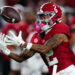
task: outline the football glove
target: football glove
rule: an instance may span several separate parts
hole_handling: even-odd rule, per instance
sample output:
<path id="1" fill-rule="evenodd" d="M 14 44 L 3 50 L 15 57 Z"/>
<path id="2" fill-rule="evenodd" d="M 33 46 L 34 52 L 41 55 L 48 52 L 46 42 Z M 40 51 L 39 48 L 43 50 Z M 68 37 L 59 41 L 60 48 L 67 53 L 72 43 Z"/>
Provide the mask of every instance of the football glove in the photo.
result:
<path id="1" fill-rule="evenodd" d="M 8 45 L 14 45 L 22 47 L 24 44 L 25 43 L 22 38 L 22 31 L 20 31 L 18 36 L 16 36 L 11 30 L 10 32 L 10 37 L 8 34 L 6 37 L 6 41 Z"/>
<path id="2" fill-rule="evenodd" d="M 10 55 L 10 51 L 7 47 L 8 43 L 7 45 L 5 41 L 6 38 L 4 34 L 0 33 L 0 48 L 2 52 L 6 55 Z"/>

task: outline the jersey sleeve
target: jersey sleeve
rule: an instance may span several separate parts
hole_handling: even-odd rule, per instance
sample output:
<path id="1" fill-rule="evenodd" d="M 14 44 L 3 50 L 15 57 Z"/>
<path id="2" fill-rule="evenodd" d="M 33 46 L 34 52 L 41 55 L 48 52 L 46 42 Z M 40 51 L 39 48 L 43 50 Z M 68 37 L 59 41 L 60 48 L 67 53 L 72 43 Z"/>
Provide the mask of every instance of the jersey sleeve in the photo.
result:
<path id="1" fill-rule="evenodd" d="M 31 39 L 31 43 L 36 44 L 42 44 L 42 39 L 39 37 L 39 33 L 35 33 L 32 37 Z"/>
<path id="2" fill-rule="evenodd" d="M 64 34 L 68 36 L 70 39 L 70 30 L 69 26 L 63 23 L 61 23 L 57 24 L 54 28 L 53 26 L 53 32 L 52 36 L 56 34 Z"/>

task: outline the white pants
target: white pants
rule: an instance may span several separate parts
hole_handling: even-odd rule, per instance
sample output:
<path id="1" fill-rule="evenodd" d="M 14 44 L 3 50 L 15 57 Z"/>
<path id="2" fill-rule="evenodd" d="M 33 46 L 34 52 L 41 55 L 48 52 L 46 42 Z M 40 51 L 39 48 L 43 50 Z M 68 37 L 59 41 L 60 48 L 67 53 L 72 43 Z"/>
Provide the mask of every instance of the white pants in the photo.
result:
<path id="1" fill-rule="evenodd" d="M 74 65 L 70 65 L 69 67 L 65 69 L 60 71 L 61 72 L 56 73 L 56 75 L 75 75 L 75 66 Z"/>

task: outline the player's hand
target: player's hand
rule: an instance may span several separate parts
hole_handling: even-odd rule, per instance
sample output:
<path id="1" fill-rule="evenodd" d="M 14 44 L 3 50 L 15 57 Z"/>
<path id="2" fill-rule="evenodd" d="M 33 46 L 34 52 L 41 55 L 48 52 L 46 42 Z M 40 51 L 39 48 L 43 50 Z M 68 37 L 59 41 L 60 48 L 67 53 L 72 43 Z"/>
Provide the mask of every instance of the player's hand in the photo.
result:
<path id="1" fill-rule="evenodd" d="M 18 36 L 17 36 L 11 31 L 10 32 L 10 36 L 8 36 L 7 34 L 6 39 L 7 44 L 11 45 L 22 46 L 23 46 L 25 42 L 23 41 L 22 36 L 22 31 L 20 31 Z"/>
<path id="2" fill-rule="evenodd" d="M 6 55 L 9 55 L 10 53 L 10 51 L 7 47 L 7 43 L 6 45 L 5 39 L 6 39 L 4 34 L 0 33 L 0 48 L 2 52 Z"/>

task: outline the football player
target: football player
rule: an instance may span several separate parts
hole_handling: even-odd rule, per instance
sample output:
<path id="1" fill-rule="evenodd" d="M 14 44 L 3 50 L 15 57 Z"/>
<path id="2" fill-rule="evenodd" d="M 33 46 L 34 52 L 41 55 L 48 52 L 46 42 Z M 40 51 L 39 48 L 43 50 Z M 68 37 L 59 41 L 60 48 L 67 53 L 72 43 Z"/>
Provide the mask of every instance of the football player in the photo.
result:
<path id="1" fill-rule="evenodd" d="M 75 59 L 75 57 L 72 51 L 69 47 L 70 47 L 69 44 L 70 34 L 69 27 L 65 24 L 62 22 L 61 18 L 62 12 L 60 8 L 60 7 L 53 3 L 48 2 L 48 3 L 43 4 L 40 9 L 37 13 L 37 24 L 36 28 L 38 31 L 38 32 L 34 34 L 31 40 L 31 43 L 27 43 L 23 41 L 21 35 L 21 30 L 18 36 L 15 36 L 14 33 L 10 32 L 11 34 L 11 36 L 6 35 L 8 36 L 5 36 L 5 38 L 3 34 L 0 34 L 0 47 L 3 53 L 10 57 L 11 58 L 19 62 L 21 62 L 28 59 L 29 58 L 33 56 L 36 52 L 40 53 L 41 56 L 48 67 L 50 74 L 51 75 L 75 75 L 75 68 L 73 60 Z M 6 46 L 8 45 L 12 45 L 21 46 L 19 47 L 23 48 L 23 52 L 19 55 L 12 53 Z M 36 64 L 37 66 L 37 63 Z"/>

